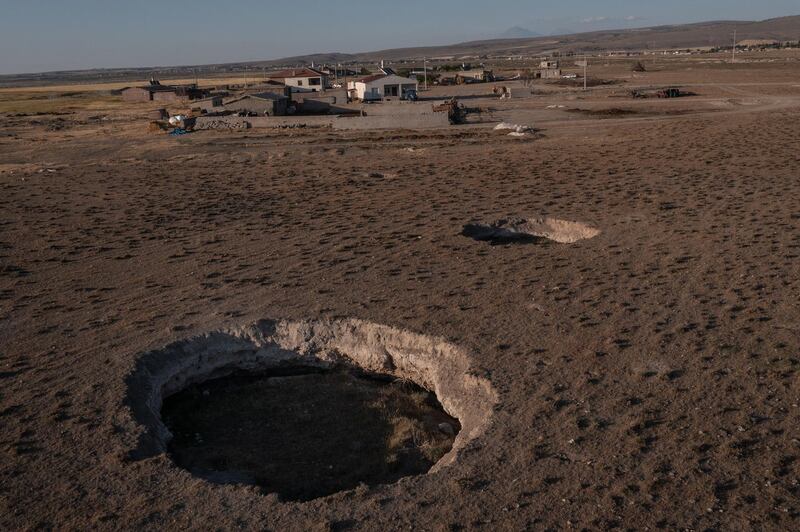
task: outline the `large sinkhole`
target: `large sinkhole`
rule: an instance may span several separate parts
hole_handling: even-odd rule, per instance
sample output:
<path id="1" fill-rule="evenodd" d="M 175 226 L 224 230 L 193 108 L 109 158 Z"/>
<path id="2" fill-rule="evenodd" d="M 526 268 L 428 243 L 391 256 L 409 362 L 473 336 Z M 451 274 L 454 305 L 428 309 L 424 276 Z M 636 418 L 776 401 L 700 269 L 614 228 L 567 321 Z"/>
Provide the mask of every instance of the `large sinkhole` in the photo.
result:
<path id="1" fill-rule="evenodd" d="M 179 467 L 212 483 L 256 485 L 265 493 L 277 493 L 282 500 L 306 501 L 365 485 L 390 484 L 402 478 L 434 472 L 457 461 L 460 450 L 485 430 L 497 399 L 490 382 L 470 370 L 470 356 L 460 348 L 441 339 L 356 320 L 310 321 L 262 321 L 250 326 L 198 336 L 143 355 L 128 382 L 128 402 L 134 416 L 144 429 L 131 455 L 135 460 L 165 454 Z"/>

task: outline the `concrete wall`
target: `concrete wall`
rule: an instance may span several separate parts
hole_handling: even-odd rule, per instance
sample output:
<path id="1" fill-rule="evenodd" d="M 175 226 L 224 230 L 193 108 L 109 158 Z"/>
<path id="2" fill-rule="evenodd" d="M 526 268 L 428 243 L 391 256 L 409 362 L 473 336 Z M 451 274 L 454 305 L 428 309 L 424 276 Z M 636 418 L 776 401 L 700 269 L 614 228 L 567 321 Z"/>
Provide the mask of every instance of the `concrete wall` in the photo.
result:
<path id="1" fill-rule="evenodd" d="M 247 118 L 253 128 L 268 128 L 291 127 L 299 127 L 303 126 L 310 127 L 330 127 L 338 117 L 330 115 L 331 116 L 296 116 L 274 117 L 265 117 Z"/>
<path id="2" fill-rule="evenodd" d="M 333 123 L 334 129 L 341 130 L 364 130 L 387 129 L 415 129 L 438 128 L 446 128 L 450 126 L 449 119 L 447 113 L 432 113 L 428 114 L 404 115 L 367 116 L 359 117 L 341 117 Z"/>
<path id="3" fill-rule="evenodd" d="M 390 102 L 385 102 L 369 104 L 351 104 L 345 107 L 360 111 L 367 116 L 407 115 L 420 115 L 433 113 L 433 104 L 426 102 L 394 101 Z"/>
<path id="4" fill-rule="evenodd" d="M 424 114 L 414 114 L 398 115 L 341 117 L 337 116 L 304 116 L 270 117 L 235 117 L 231 116 L 213 117 L 197 117 L 194 129 L 202 130 L 207 129 L 236 129 L 259 128 L 302 127 L 332 127 L 338 130 L 410 129 L 445 128 L 450 126 L 447 113 L 431 113 Z"/>

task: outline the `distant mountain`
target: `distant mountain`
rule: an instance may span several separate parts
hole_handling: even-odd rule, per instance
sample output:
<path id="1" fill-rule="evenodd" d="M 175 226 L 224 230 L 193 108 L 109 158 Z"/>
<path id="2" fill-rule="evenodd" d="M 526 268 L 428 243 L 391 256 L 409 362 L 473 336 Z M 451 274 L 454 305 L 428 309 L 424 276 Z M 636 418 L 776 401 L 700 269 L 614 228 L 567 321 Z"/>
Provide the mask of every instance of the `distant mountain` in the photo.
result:
<path id="1" fill-rule="evenodd" d="M 497 36 L 502 39 L 511 39 L 532 38 L 541 36 L 541 34 L 527 29 L 523 27 L 518 26 L 514 26 Z"/>

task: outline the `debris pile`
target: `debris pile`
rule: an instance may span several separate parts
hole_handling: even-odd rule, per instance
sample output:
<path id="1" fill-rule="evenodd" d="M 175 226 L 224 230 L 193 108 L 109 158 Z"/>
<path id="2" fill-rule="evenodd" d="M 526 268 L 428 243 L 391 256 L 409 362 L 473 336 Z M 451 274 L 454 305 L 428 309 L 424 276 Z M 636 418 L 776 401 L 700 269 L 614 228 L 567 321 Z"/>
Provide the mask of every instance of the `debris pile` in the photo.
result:
<path id="1" fill-rule="evenodd" d="M 513 124 L 505 122 L 503 122 L 494 127 L 494 131 L 503 131 L 510 130 L 509 136 L 519 137 L 523 137 L 528 135 L 534 132 L 534 128 L 530 126 Z"/>
<path id="2" fill-rule="evenodd" d="M 466 118 L 466 113 L 464 108 L 458 102 L 457 98 L 453 98 L 437 105 L 433 105 L 433 112 L 448 112 L 448 118 L 451 124 L 460 124 L 464 122 Z"/>
<path id="3" fill-rule="evenodd" d="M 640 98 L 674 98 L 690 96 L 694 96 L 695 93 L 679 89 L 674 87 L 658 89 L 635 89 L 630 91 L 631 97 L 639 99 Z"/>

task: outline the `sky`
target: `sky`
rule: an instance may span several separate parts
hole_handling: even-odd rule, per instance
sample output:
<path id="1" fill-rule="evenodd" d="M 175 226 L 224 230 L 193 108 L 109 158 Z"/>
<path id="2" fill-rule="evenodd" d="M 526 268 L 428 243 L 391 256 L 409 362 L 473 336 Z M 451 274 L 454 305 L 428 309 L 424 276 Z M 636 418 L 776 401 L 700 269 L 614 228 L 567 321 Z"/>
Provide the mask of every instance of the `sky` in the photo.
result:
<path id="1" fill-rule="evenodd" d="M 24 73 L 95 68 L 170 66 L 265 60 L 318 52 L 359 52 L 401 47 L 448 44 L 496 37 L 517 25 L 544 35 L 715 20 L 757 20 L 800 14 L 800 0 L 669 0 L 664 2 L 631 0 L 265 0 L 0 0 L 0 74 Z"/>

